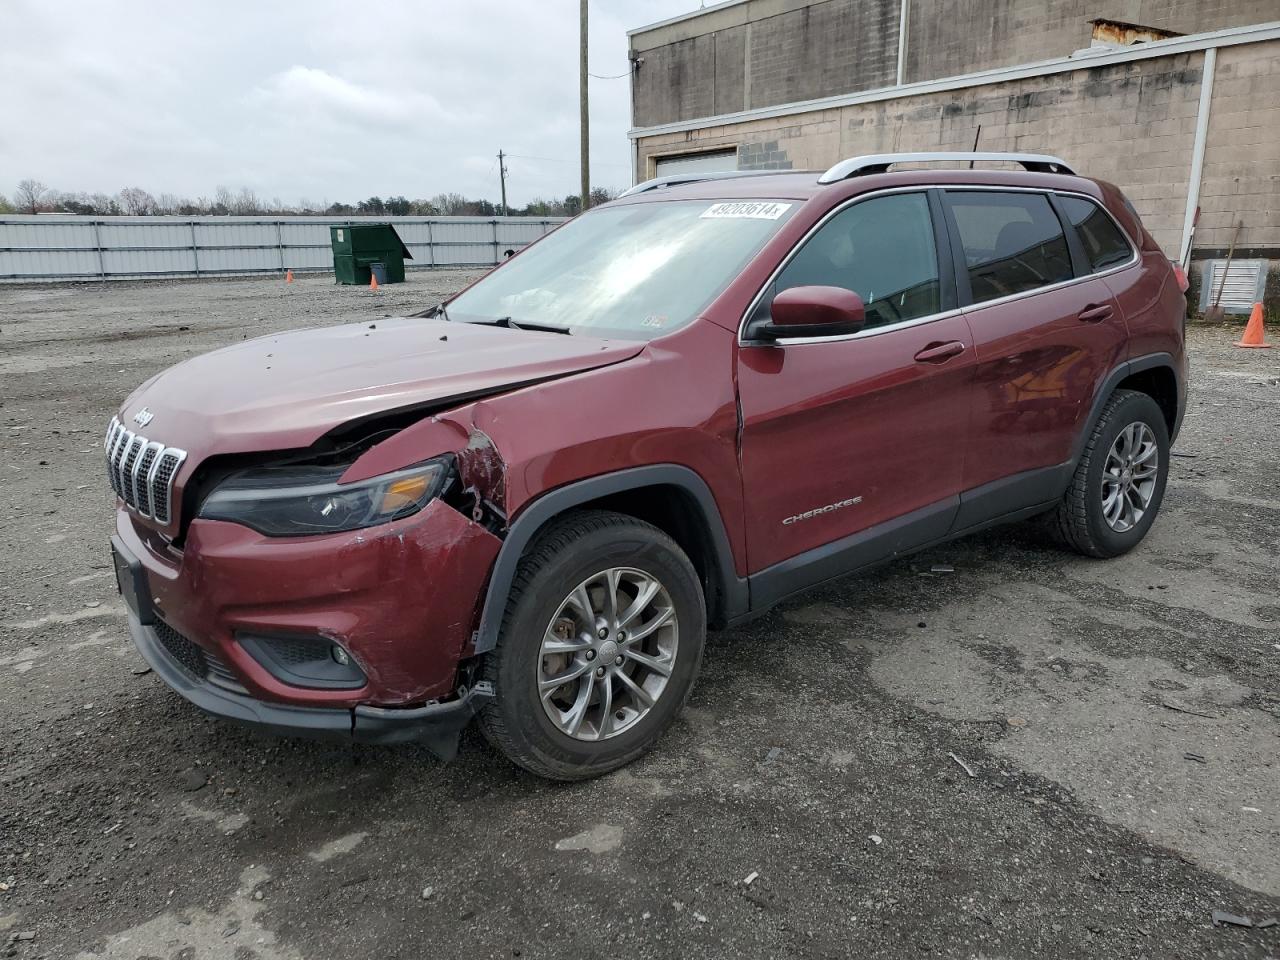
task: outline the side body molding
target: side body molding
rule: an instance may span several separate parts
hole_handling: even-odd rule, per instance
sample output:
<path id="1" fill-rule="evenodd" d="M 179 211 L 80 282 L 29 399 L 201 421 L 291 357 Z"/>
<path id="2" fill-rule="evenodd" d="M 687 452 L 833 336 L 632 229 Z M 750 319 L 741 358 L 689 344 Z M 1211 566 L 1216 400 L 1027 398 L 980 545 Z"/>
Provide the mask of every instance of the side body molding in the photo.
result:
<path id="1" fill-rule="evenodd" d="M 709 487 L 694 470 L 675 464 L 648 465 L 581 480 L 550 491 L 532 503 L 511 526 L 494 566 L 473 644 L 473 653 L 482 654 L 495 648 L 509 592 L 521 556 L 540 529 L 560 513 L 603 497 L 648 486 L 676 486 L 690 495 L 701 514 L 715 561 L 714 576 L 724 601 L 723 618 L 729 624 L 764 611 L 785 598 L 817 584 L 998 522 L 1024 518 L 1061 497 L 1101 410 L 1119 383 L 1136 373 L 1155 368 L 1169 368 L 1178 384 L 1177 420 L 1171 435 L 1175 437 L 1185 409 L 1185 376 L 1172 354 L 1154 353 L 1122 362 L 1098 383 L 1091 409 L 1068 462 L 1002 479 L 790 559 L 743 579 L 737 575 L 725 526 Z"/>
<path id="2" fill-rule="evenodd" d="M 735 620 L 745 615 L 750 607 L 747 580 L 737 576 L 729 539 L 715 499 L 705 481 L 690 468 L 674 464 L 657 464 L 631 468 L 605 475 L 580 480 L 552 490 L 535 500 L 511 525 L 494 565 L 473 644 L 473 654 L 483 654 L 495 648 L 508 597 L 520 559 L 539 530 L 554 517 L 583 504 L 625 491 L 654 486 L 676 486 L 691 496 L 702 516 L 717 567 L 710 575 L 716 577 L 723 598 L 725 620 Z"/>

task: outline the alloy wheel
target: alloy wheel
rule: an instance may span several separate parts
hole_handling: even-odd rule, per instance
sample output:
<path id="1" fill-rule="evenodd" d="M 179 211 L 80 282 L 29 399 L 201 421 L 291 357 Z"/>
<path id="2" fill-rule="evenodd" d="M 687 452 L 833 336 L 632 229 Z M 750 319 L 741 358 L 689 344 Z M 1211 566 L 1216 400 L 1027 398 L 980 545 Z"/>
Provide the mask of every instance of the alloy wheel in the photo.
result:
<path id="1" fill-rule="evenodd" d="M 666 688 L 675 665 L 678 645 L 678 620 L 672 599 L 660 580 L 636 568 L 618 567 L 604 570 L 584 580 L 563 600 L 544 632 L 539 659 L 538 690 L 545 712 L 560 731 L 578 740 L 597 741 L 620 735 L 646 717 Z"/>
<path id="2" fill-rule="evenodd" d="M 1154 433 L 1147 424 L 1139 421 L 1128 424 L 1114 440 L 1103 469 L 1101 491 L 1103 515 L 1108 525 L 1117 532 L 1127 532 L 1139 523 L 1149 508 L 1155 492 L 1160 466 L 1158 445 Z"/>

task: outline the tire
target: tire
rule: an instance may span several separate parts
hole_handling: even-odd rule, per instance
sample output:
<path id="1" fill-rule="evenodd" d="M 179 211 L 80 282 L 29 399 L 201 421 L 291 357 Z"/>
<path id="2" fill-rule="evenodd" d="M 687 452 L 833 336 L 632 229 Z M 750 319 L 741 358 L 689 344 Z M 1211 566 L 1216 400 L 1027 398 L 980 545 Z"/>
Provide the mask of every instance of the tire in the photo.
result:
<path id="1" fill-rule="evenodd" d="M 1159 511 L 1167 481 L 1170 458 L 1170 444 L 1163 412 L 1148 394 L 1118 389 L 1108 400 L 1092 430 L 1068 488 L 1056 510 L 1047 517 L 1052 532 L 1063 545 L 1083 555 L 1098 558 L 1112 558 L 1130 551 L 1144 538 Z M 1155 449 L 1143 463 L 1135 464 L 1133 478 L 1143 476 L 1152 456 L 1156 462 L 1148 490 L 1145 482 L 1131 481 L 1131 493 L 1124 493 L 1124 471 L 1116 473 L 1114 454 L 1136 438 L 1149 438 Z M 1121 516 L 1128 507 L 1135 507 L 1147 497 L 1140 516 Z M 1121 498 L 1128 497 L 1127 503 L 1119 503 L 1108 495 L 1119 488 Z M 1117 442 L 1127 430 L 1132 430 L 1127 441 Z M 1145 445 L 1134 443 L 1135 449 L 1148 450 Z"/>
<path id="2" fill-rule="evenodd" d="M 672 722 L 688 699 L 700 666 L 706 631 L 705 600 L 696 570 L 678 545 L 660 529 L 626 515 L 595 510 L 570 513 L 541 532 L 518 565 L 496 646 L 483 663 L 482 677 L 493 685 L 494 699 L 480 712 L 481 727 L 490 742 L 516 764 L 540 776 L 561 781 L 588 779 L 622 767 L 647 751 Z M 651 583 L 659 584 L 648 607 L 635 611 Z M 618 626 L 634 611 L 629 633 L 643 635 L 637 642 Z M 616 598 L 612 615 L 606 605 L 609 589 Z M 580 671 L 560 687 L 553 682 Z M 593 635 L 587 625 L 589 618 L 598 626 Z M 582 610 L 590 603 L 591 618 Z"/>

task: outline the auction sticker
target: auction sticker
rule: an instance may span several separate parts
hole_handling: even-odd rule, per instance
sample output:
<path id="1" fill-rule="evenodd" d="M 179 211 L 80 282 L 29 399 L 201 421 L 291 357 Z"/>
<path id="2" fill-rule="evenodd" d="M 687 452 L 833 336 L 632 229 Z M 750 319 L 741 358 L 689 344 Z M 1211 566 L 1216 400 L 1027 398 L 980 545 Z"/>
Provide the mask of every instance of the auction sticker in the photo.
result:
<path id="1" fill-rule="evenodd" d="M 789 203 L 750 201 L 737 201 L 735 202 L 723 202 L 714 204 L 701 214 L 700 218 L 740 218 L 776 220 L 791 208 Z"/>

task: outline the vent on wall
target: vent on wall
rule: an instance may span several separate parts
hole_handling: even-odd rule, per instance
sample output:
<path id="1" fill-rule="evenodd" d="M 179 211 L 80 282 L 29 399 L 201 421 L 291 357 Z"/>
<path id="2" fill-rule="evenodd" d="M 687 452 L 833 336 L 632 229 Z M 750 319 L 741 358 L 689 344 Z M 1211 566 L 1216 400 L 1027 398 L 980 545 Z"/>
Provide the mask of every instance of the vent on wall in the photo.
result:
<path id="1" fill-rule="evenodd" d="M 1228 265 L 1227 260 L 1210 260 L 1205 262 L 1200 298 L 1200 311 L 1204 312 L 1217 301 L 1227 314 L 1249 314 L 1254 303 L 1263 299 L 1266 276 L 1267 260 L 1234 260 Z M 1222 291 L 1218 300 L 1219 287 Z"/>

